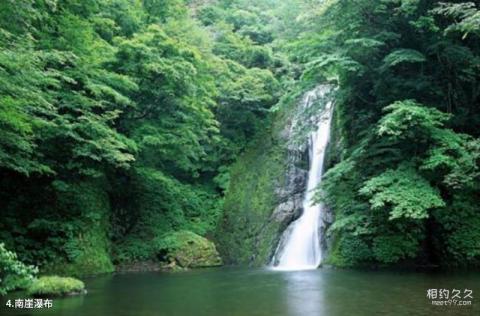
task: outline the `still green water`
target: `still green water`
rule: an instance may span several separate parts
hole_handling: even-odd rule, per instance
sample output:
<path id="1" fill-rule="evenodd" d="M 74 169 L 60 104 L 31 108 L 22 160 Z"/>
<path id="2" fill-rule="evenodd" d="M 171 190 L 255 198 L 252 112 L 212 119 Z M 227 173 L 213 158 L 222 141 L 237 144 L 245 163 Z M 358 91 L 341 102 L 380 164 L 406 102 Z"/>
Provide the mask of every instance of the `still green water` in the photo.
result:
<path id="1" fill-rule="evenodd" d="M 41 315 L 132 316 L 195 315 L 222 316 L 285 315 L 306 316 L 310 315 L 327 316 L 422 315 L 480 315 L 480 282 L 480 273 L 429 273 L 370 271 L 353 271 L 322 269 L 310 271 L 284 272 L 256 269 L 219 268 L 177 273 L 137 273 L 109 275 L 84 279 L 89 293 L 84 296 L 53 299 L 53 309 L 22 310 L 5 307 L 5 297 L 2 301 L 1 315 Z M 460 289 L 463 297 L 465 289 L 473 290 L 472 306 L 433 306 L 427 295 L 427 289 Z M 6 297 L 11 299 L 24 297 L 19 293 L 14 293 Z"/>

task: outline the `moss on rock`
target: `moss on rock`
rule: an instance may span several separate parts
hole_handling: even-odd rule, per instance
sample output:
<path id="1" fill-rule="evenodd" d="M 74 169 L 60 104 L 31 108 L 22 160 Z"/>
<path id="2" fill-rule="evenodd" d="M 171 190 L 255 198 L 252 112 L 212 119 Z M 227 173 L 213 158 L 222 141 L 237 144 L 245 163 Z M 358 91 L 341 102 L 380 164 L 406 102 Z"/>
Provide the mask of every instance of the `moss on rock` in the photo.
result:
<path id="1" fill-rule="evenodd" d="M 27 290 L 28 295 L 39 297 L 40 296 L 62 296 L 71 295 L 82 294 L 86 293 L 85 286 L 83 282 L 77 279 L 69 277 L 49 276 L 43 276 L 33 281 L 29 288 Z"/>
<path id="2" fill-rule="evenodd" d="M 269 221 L 271 214 L 278 202 L 274 191 L 282 180 L 285 168 L 285 150 L 280 144 L 276 144 L 269 135 L 265 135 L 243 155 L 241 159 L 232 166 L 230 186 L 226 194 L 224 205 L 224 216 L 217 232 L 217 238 L 220 252 L 227 262 L 233 264 L 246 264 L 261 265 L 266 263 L 275 245 L 280 227 L 279 223 Z"/>
<path id="3" fill-rule="evenodd" d="M 243 154 L 232 166 L 230 170 L 230 184 L 225 196 L 223 217 L 217 228 L 216 237 L 218 248 L 224 260 L 230 264 L 250 265 L 259 266 L 266 264 L 274 252 L 280 235 L 284 228 L 286 223 L 271 218 L 276 207 L 282 202 L 278 193 L 286 185 L 288 166 L 288 151 L 289 131 L 298 101 L 302 94 L 303 89 L 299 87 L 299 90 L 287 95 L 282 102 L 279 111 L 273 112 L 265 124 L 265 128 L 258 134 Z"/>
<path id="4" fill-rule="evenodd" d="M 213 242 L 192 232 L 183 230 L 185 231 L 172 232 L 162 237 L 159 241 L 159 245 L 160 253 L 164 253 L 163 259 L 170 263 L 164 266 L 166 268 L 171 268 L 174 270 L 178 270 L 178 268 L 191 268 L 217 266 L 222 265 L 222 261 Z"/>

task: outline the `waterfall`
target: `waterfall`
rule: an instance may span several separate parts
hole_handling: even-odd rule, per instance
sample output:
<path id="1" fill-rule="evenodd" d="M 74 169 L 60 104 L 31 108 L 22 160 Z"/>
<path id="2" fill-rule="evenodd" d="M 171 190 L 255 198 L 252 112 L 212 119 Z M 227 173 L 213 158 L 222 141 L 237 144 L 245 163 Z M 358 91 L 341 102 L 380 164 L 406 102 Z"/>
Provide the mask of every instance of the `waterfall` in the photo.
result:
<path id="1" fill-rule="evenodd" d="M 325 206 L 321 203 L 312 206 L 312 200 L 315 188 L 320 184 L 322 177 L 325 152 L 329 138 L 332 110 L 332 102 L 328 100 L 323 111 L 316 119 L 316 129 L 311 132 L 308 136 L 309 161 L 310 161 L 306 191 L 304 195 L 303 206 L 303 213 L 298 219 L 292 222 L 282 235 L 274 257 L 272 261 L 274 269 L 283 270 L 298 270 L 317 269 L 322 260 L 322 248 L 320 235 L 320 228 L 323 223 L 320 218 L 325 211 Z M 332 88 L 327 85 L 321 85 L 306 93 L 302 101 L 302 107 L 306 110 L 315 102 L 324 97 Z"/>

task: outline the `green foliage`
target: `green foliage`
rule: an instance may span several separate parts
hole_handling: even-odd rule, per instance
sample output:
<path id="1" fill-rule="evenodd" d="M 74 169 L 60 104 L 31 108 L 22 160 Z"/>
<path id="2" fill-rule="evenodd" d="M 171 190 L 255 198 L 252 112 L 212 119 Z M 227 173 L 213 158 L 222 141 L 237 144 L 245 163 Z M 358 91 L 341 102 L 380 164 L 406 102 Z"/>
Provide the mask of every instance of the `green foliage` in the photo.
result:
<path id="1" fill-rule="evenodd" d="M 353 235 L 344 234 L 340 237 L 339 237 L 335 246 L 331 251 L 325 263 L 334 265 L 340 267 L 346 267 L 357 266 L 363 264 L 372 260 L 372 253 L 370 247 L 362 239 L 357 237 Z"/>
<path id="2" fill-rule="evenodd" d="M 28 195 L 30 191 L 7 191 L 6 194 L 14 194 L 18 199 L 10 198 L 13 205 L 2 211 L 5 218 L 2 228 L 6 232 L 2 234 L 2 238 L 15 248 L 23 260 L 39 266 L 42 271 L 49 271 L 64 275 L 79 275 L 114 271 L 109 255 L 109 241 L 107 237 L 109 204 L 108 197 L 102 187 L 104 182 L 98 181 L 70 184 L 61 181 L 57 181 L 52 184 L 53 188 L 48 187 L 42 192 L 43 198 L 33 197 L 28 201 L 24 201 L 24 196 Z M 16 207 L 31 208 L 35 206 L 35 212 L 16 213 Z"/>
<path id="3" fill-rule="evenodd" d="M 49 276 L 42 276 L 41 278 L 35 279 L 28 289 L 27 291 L 28 295 L 33 296 L 41 297 L 50 296 L 60 296 L 76 294 L 80 294 L 84 292 L 85 286 L 83 282 L 77 279 L 69 277 Z"/>
<path id="4" fill-rule="evenodd" d="M 438 129 L 440 127 L 449 119 L 449 115 L 441 112 L 433 108 L 427 108 L 411 100 L 406 100 L 404 101 L 398 101 L 384 108 L 384 112 L 390 112 L 382 118 L 379 123 L 379 127 L 377 132 L 379 136 L 385 136 L 393 139 L 412 140 L 424 137 L 431 138 Z"/>
<path id="5" fill-rule="evenodd" d="M 399 49 L 394 51 L 387 55 L 384 59 L 384 67 L 392 67 L 404 63 L 420 63 L 426 60 L 425 56 L 421 53 L 415 50 L 409 49 Z"/>
<path id="6" fill-rule="evenodd" d="M 33 54 L 27 49 L 21 47 L 17 50 L 8 49 L 0 51 L 0 113 L 0 167 L 9 168 L 21 173 L 28 174 L 32 172 L 51 172 L 51 168 L 41 162 L 35 150 L 37 146 L 34 135 L 34 128 L 46 125 L 44 121 L 34 115 L 34 111 L 44 112 L 49 110 L 50 105 L 46 94 L 38 90 L 42 86 L 48 85 L 50 80 L 37 68 L 41 67 L 41 54 Z M 1 41 L 2 47 L 7 43 Z"/>
<path id="7" fill-rule="evenodd" d="M 391 235 L 393 236 L 386 235 L 382 235 L 374 239 L 373 246 L 373 252 L 376 260 L 382 263 L 394 263 L 409 257 L 414 258 L 417 254 L 419 244 L 417 238 L 407 238 L 410 236 Z"/>
<path id="8" fill-rule="evenodd" d="M 224 28 L 220 30 L 221 34 L 213 50 L 215 54 L 238 62 L 247 67 L 269 68 L 273 66 L 273 58 L 271 49 L 260 45 L 256 45 L 248 38 L 242 36 L 234 32 L 228 26 L 224 26 Z"/>
<path id="9" fill-rule="evenodd" d="M 445 30 L 445 32 L 456 32 L 458 31 L 463 33 L 463 38 L 467 37 L 469 33 L 473 33 L 478 36 L 480 33 L 480 10 L 477 9 L 474 2 L 450 3 L 440 3 L 437 7 L 432 10 L 432 12 L 442 15 L 444 15 L 455 18 L 456 22 L 448 26 Z"/>
<path id="10" fill-rule="evenodd" d="M 419 219 L 427 218 L 429 209 L 442 207 L 446 205 L 441 198 L 438 191 L 431 187 L 426 180 L 416 173 L 414 169 L 407 166 L 401 166 L 395 170 L 388 170 L 378 176 L 369 179 L 360 190 L 359 193 L 368 197 L 371 209 L 376 210 L 391 207 L 389 219 L 391 220 L 404 217 L 406 218 Z"/>
<path id="11" fill-rule="evenodd" d="M 262 128 L 269 109 L 277 100 L 276 96 L 279 88 L 279 84 L 270 71 L 255 68 L 251 69 L 247 69 L 233 62 L 228 62 L 222 65 L 226 68 L 225 75 L 228 79 L 220 81 L 219 90 L 219 103 L 225 105 L 216 111 L 218 118 L 221 123 L 220 133 L 229 141 L 228 148 L 234 150 L 235 154 L 245 146 L 250 139 Z"/>
<path id="12" fill-rule="evenodd" d="M 101 165 L 106 164 L 126 169 L 133 160 L 134 145 L 112 127 L 119 111 L 131 102 L 124 94 L 136 87 L 129 79 L 101 68 L 101 64 L 106 58 L 97 54 L 92 47 L 108 56 L 110 47 L 99 40 L 87 22 L 79 17 L 67 13 L 56 20 L 50 16 L 47 23 L 62 30 L 61 39 L 54 42 L 48 29 L 30 29 L 26 30 L 38 35 L 38 43 L 36 47 L 32 34 L 24 34 L 15 38 L 9 35 L 9 26 L 5 26 L 6 37 L 1 40 L 0 72 L 2 108 L 1 149 L 2 167 L 27 174 L 32 172 L 43 173 L 55 173 L 74 172 L 78 174 L 91 174 L 97 172 Z M 60 147 L 63 155 L 55 155 Z M 7 5 L 14 5 L 7 1 Z"/>
<path id="13" fill-rule="evenodd" d="M 28 266 L 24 264 L 17 259 L 17 255 L 13 252 L 6 249 L 4 244 L 0 242 L 0 295 L 5 295 L 9 291 L 17 289 L 24 288 L 28 287 L 34 278 L 34 275 L 38 272 L 37 268 L 32 266 Z"/>
<path id="14" fill-rule="evenodd" d="M 113 271 L 112 259 L 121 262 L 158 258 L 160 249 L 156 243 L 168 234 L 184 230 L 203 236 L 213 233 L 222 212 L 223 194 L 229 182 L 229 167 L 261 127 L 271 106 L 277 101 L 281 86 L 277 75 L 289 63 L 274 53 L 272 48 L 273 32 L 263 24 L 273 16 L 245 4 L 225 6 L 221 3 L 211 2 L 107 0 L 93 1 L 9 0 L 0 2 L 0 195 L 0 237 L 24 262 L 38 265 L 42 271 L 65 275 L 77 275 Z M 225 30 L 224 36 L 216 36 L 218 30 Z"/>
<path id="15" fill-rule="evenodd" d="M 117 245 L 114 250 L 115 258 L 119 262 L 125 262 L 129 260 L 141 260 L 154 259 L 160 251 L 156 241 L 165 234 L 180 230 L 187 230 L 203 236 L 213 231 L 221 214 L 221 202 L 216 194 L 199 186 L 186 185 L 167 175 L 153 169 L 137 169 L 131 184 L 132 191 L 131 196 L 132 202 L 131 206 L 135 212 L 135 216 L 125 218 L 123 212 L 114 214 L 116 226 L 114 227 L 115 237 Z"/>
<path id="16" fill-rule="evenodd" d="M 308 80 L 323 80 L 327 78 L 338 82 L 334 125 L 336 146 L 342 148 L 330 154 L 329 163 L 331 168 L 326 172 L 322 186 L 324 195 L 319 197 L 335 210 L 336 219 L 329 231 L 337 240 L 328 261 L 342 266 L 404 263 L 468 265 L 478 263 L 477 242 L 478 229 L 466 225 L 476 222 L 478 211 L 473 209 L 480 187 L 478 171 L 479 163 L 478 138 L 480 134 L 473 126 L 478 126 L 480 115 L 477 105 L 479 101 L 478 87 L 479 48 L 475 41 L 478 31 L 478 8 L 472 3 L 413 1 L 327 1 L 298 24 L 299 40 L 290 44 L 291 50 L 299 52 L 298 59 L 306 65 L 303 79 Z"/>
<path id="17" fill-rule="evenodd" d="M 187 12 L 185 5 L 184 6 L 185 0 L 143 0 L 143 6 L 146 12 L 149 15 L 148 22 L 154 22 L 157 20 L 163 22 L 172 17 L 177 18 L 184 16 Z"/>
<path id="18" fill-rule="evenodd" d="M 446 186 L 453 189 L 474 189 L 478 183 L 479 175 L 479 167 L 478 163 L 480 156 L 480 147 L 479 140 L 475 139 L 468 135 L 455 133 L 450 130 L 439 130 L 433 136 L 433 140 L 437 145 L 429 150 L 426 157 L 423 162 L 421 169 L 436 173 L 443 176 L 442 183 Z"/>

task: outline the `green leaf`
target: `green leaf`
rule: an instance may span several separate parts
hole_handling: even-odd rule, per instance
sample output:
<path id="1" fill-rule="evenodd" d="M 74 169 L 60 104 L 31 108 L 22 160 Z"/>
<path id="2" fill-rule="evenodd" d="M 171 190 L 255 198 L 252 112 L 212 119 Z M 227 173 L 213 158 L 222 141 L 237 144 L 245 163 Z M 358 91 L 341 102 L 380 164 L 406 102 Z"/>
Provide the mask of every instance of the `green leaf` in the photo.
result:
<path id="1" fill-rule="evenodd" d="M 397 49 L 392 52 L 386 56 L 383 60 L 384 64 L 384 68 L 387 68 L 395 66 L 399 64 L 406 63 L 421 63 L 426 61 L 426 57 L 420 52 L 416 50 L 412 49 Z"/>
<path id="2" fill-rule="evenodd" d="M 445 203 L 440 196 L 439 191 L 431 186 L 428 181 L 418 174 L 413 168 L 406 165 L 402 165 L 396 169 L 391 169 L 384 172 L 377 176 L 367 180 L 359 191 L 359 193 L 369 198 L 369 202 L 372 209 L 386 209 L 390 214 L 389 219 L 392 220 L 401 218 L 424 219 L 429 217 L 429 210 L 436 208 L 444 207 Z"/>

